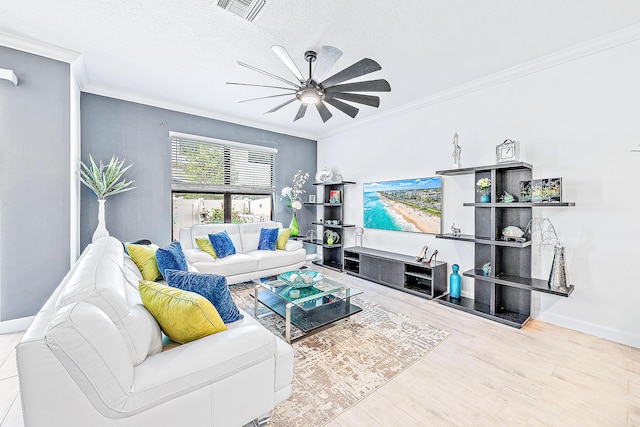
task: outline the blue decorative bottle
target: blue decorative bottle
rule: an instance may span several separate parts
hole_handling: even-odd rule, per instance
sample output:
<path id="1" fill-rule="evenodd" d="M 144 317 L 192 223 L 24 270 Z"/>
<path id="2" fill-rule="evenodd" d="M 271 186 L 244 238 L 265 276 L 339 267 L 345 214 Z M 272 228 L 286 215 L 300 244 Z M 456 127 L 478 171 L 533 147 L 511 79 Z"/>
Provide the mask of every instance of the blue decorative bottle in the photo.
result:
<path id="1" fill-rule="evenodd" d="M 453 272 L 450 275 L 449 285 L 450 297 L 456 299 L 460 298 L 461 286 L 461 277 L 459 273 L 458 274 L 459 268 L 458 264 L 453 264 L 452 267 Z"/>

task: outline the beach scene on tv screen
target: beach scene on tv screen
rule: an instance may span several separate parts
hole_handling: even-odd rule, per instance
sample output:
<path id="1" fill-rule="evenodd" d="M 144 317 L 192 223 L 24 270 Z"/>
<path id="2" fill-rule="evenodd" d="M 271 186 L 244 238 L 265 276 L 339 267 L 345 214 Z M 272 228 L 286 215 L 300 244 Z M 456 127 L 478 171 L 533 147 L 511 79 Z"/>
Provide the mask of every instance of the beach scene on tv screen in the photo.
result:
<path id="1" fill-rule="evenodd" d="M 364 183 L 364 227 L 367 228 L 437 234 L 441 232 L 442 186 L 440 177 L 423 178 Z"/>

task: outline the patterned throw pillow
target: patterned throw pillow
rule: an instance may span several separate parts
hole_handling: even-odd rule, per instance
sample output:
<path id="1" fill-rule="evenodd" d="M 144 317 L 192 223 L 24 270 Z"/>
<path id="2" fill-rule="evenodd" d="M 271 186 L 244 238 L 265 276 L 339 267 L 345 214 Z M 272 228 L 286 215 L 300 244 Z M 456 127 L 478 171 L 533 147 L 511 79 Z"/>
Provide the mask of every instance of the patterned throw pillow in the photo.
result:
<path id="1" fill-rule="evenodd" d="M 272 228 L 268 229 L 266 228 L 262 228 L 260 234 L 258 246 L 257 250 L 268 250 L 275 251 L 278 238 L 278 228 Z"/>
<path id="2" fill-rule="evenodd" d="M 165 272 L 167 269 L 187 271 L 188 269 L 188 265 L 180 243 L 176 240 L 171 243 L 167 248 L 161 248 L 156 251 L 156 258 L 159 270 L 162 276 L 166 279 Z"/>
<path id="3" fill-rule="evenodd" d="M 231 296 L 225 277 L 215 274 L 206 274 L 173 270 L 166 270 L 166 280 L 170 286 L 184 290 L 197 293 L 203 296 L 213 304 L 225 324 L 233 322 L 243 318 Z"/>
<path id="4" fill-rule="evenodd" d="M 209 238 L 207 237 L 202 237 L 198 238 L 195 238 L 196 243 L 200 250 L 209 254 L 214 258 L 217 258 L 217 256 Z"/>
<path id="5" fill-rule="evenodd" d="M 156 251 L 160 248 L 154 244 L 146 245 L 126 244 L 127 250 L 130 256 L 142 274 L 144 280 L 149 280 L 154 281 L 162 277 L 156 259 Z"/>
<path id="6" fill-rule="evenodd" d="M 280 229 L 278 233 L 277 243 L 276 245 L 276 249 L 280 250 L 284 250 L 290 235 L 290 230 L 291 229 L 288 228 L 284 229 Z"/>
<path id="7" fill-rule="evenodd" d="M 226 230 L 225 231 L 218 233 L 208 235 L 212 245 L 215 252 L 219 258 L 223 258 L 236 253 L 236 250 L 232 240 Z"/>
<path id="8" fill-rule="evenodd" d="M 142 280 L 139 285 L 139 290 L 143 304 L 154 317 L 165 334 L 174 341 L 183 344 L 227 329 L 220 316 L 211 302 L 199 294 L 174 288 L 160 283 Z"/>

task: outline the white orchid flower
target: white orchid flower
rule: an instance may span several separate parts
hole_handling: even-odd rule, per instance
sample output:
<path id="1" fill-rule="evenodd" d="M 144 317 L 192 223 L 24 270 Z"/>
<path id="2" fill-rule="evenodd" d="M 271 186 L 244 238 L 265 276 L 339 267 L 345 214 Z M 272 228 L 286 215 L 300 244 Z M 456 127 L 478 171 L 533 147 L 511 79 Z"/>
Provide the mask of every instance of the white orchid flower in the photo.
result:
<path id="1" fill-rule="evenodd" d="M 292 204 L 292 208 L 298 210 L 302 208 L 302 205 L 300 201 L 293 201 Z"/>
<path id="2" fill-rule="evenodd" d="M 281 196 L 284 197 L 291 197 L 292 188 L 290 187 L 285 187 L 282 189 Z"/>

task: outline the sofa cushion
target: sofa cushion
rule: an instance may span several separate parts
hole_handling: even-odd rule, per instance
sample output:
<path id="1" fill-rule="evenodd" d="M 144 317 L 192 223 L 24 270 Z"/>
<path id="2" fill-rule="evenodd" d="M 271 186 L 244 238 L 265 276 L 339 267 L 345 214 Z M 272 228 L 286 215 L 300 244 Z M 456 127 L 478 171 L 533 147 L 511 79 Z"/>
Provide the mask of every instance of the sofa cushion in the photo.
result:
<path id="1" fill-rule="evenodd" d="M 169 285 L 186 291 L 195 292 L 203 296 L 212 303 L 225 323 L 235 322 L 243 317 L 232 298 L 225 277 L 215 274 L 204 274 L 200 273 L 184 272 L 176 270 L 167 270 L 167 281 Z"/>
<path id="2" fill-rule="evenodd" d="M 288 228 L 284 229 L 279 229 L 278 234 L 276 246 L 276 249 L 280 250 L 284 250 L 288 240 L 290 236 L 290 230 L 291 229 Z"/>
<path id="3" fill-rule="evenodd" d="M 103 310 L 89 303 L 77 302 L 66 306 L 57 311 L 50 322 L 45 333 L 45 338 L 48 346 L 92 404 L 97 407 L 119 407 L 124 405 L 129 397 L 128 393 L 134 378 L 134 368 L 126 346 L 116 327 Z M 49 392 L 55 393 L 56 389 Z"/>
<path id="4" fill-rule="evenodd" d="M 258 263 L 255 257 L 245 254 L 235 254 L 223 258 L 219 258 L 212 262 L 210 261 L 205 263 L 201 262 L 195 264 L 199 271 L 203 273 L 209 273 L 218 274 L 224 276 L 230 276 L 255 271 L 258 269 Z"/>
<path id="5" fill-rule="evenodd" d="M 202 237 L 208 237 L 208 235 L 218 233 L 223 231 L 227 231 L 236 249 L 236 253 L 243 253 L 245 252 L 243 248 L 238 224 L 224 223 L 226 224 L 196 224 L 191 227 L 191 239 L 193 248 L 198 248 L 195 238 Z"/>
<path id="6" fill-rule="evenodd" d="M 214 305 L 202 295 L 151 281 L 141 281 L 139 286 L 142 302 L 159 323 L 164 333 L 172 340 L 183 344 L 227 329 Z M 168 274 L 179 270 L 167 270 Z"/>
<path id="7" fill-rule="evenodd" d="M 268 250 L 272 251 L 276 250 L 276 246 L 278 238 L 278 228 L 262 228 L 260 232 L 259 242 L 257 249 L 260 250 Z"/>
<path id="8" fill-rule="evenodd" d="M 283 267 L 283 266 L 290 265 L 300 262 L 304 262 L 306 258 L 306 251 L 285 251 L 281 250 L 271 251 L 267 251 L 255 250 L 257 251 L 252 251 L 247 254 L 256 259 L 257 263 L 257 270 L 266 270 Z"/>
<path id="9" fill-rule="evenodd" d="M 207 237 L 199 237 L 195 239 L 197 245 L 200 250 L 210 255 L 214 258 L 217 258 L 217 256 L 210 240 L 207 235 Z"/>
<path id="10" fill-rule="evenodd" d="M 186 259 L 179 242 L 174 240 L 167 248 L 159 248 L 155 253 L 159 271 L 164 279 L 166 279 L 165 270 L 169 269 L 187 271 L 188 267 Z"/>
<path id="11" fill-rule="evenodd" d="M 264 228 L 279 228 L 278 222 L 270 221 L 265 222 L 261 222 L 241 224 L 239 226 L 239 232 L 241 237 L 243 249 L 242 253 L 247 253 L 254 250 L 258 249 L 258 245 L 259 243 L 261 230 Z"/>
<path id="12" fill-rule="evenodd" d="M 139 269 L 142 275 L 145 280 L 156 280 L 162 277 L 160 270 L 159 270 L 156 258 L 156 252 L 159 247 L 155 244 L 145 245 L 127 244 L 127 249 L 130 256 Z"/>
<path id="13" fill-rule="evenodd" d="M 223 231 L 221 232 L 208 235 L 215 252 L 218 258 L 223 258 L 236 253 L 235 247 L 227 231 Z"/>
<path id="14" fill-rule="evenodd" d="M 138 293 L 129 282 L 135 275 L 128 273 L 124 261 L 124 253 L 122 244 L 116 239 L 112 237 L 108 237 L 99 240 L 89 246 L 76 267 L 73 275 L 69 279 L 61 291 L 56 304 L 56 311 L 67 305 L 83 301 L 90 303 L 96 306 L 106 314 L 116 326 L 130 352 L 132 363 L 136 365 L 144 361 L 146 357 L 158 353 L 162 348 L 160 328 L 151 314 L 141 306 L 141 301 Z"/>

